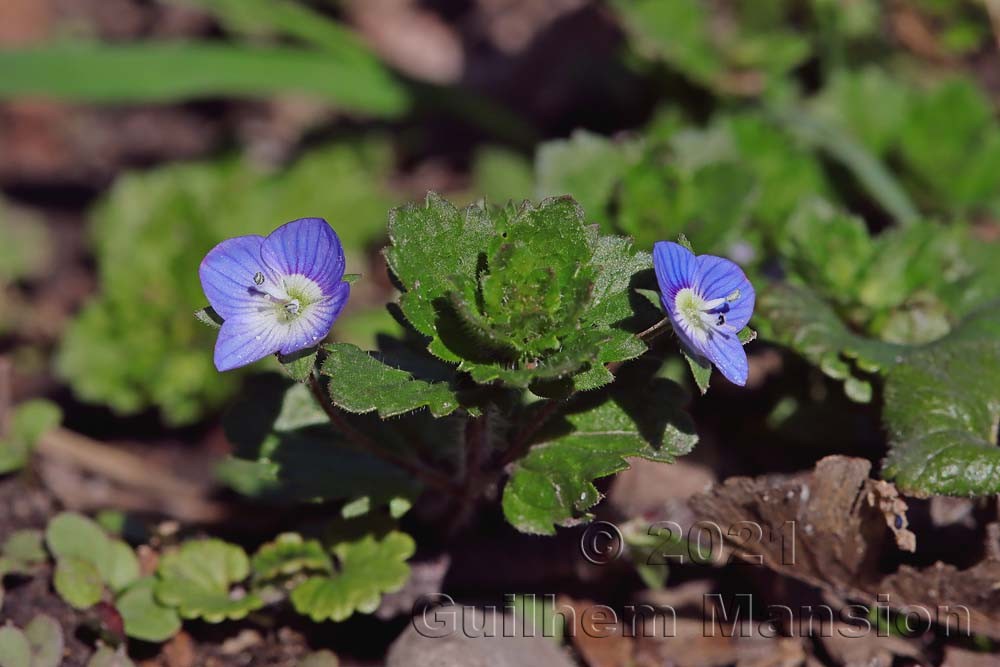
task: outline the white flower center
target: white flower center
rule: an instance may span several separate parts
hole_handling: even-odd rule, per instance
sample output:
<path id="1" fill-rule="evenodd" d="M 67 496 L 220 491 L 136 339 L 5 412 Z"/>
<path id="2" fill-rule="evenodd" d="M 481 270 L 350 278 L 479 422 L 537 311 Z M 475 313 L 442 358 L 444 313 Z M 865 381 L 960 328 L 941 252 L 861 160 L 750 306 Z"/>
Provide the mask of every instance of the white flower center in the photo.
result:
<path id="1" fill-rule="evenodd" d="M 288 324 L 308 312 L 309 306 L 323 298 L 323 291 L 316 282 L 300 274 L 280 277 L 280 282 L 264 284 L 263 275 L 259 273 L 254 276 L 254 281 L 261 296 L 268 304 L 261 309 L 273 308 L 277 321 Z"/>
<path id="2" fill-rule="evenodd" d="M 738 299 L 740 295 L 738 290 L 725 297 L 709 300 L 705 300 L 691 288 L 683 288 L 676 294 L 674 302 L 680 326 L 689 337 L 700 343 L 706 342 L 715 332 L 732 333 L 737 329 L 727 323 L 726 315 L 722 310 L 723 305 Z"/>

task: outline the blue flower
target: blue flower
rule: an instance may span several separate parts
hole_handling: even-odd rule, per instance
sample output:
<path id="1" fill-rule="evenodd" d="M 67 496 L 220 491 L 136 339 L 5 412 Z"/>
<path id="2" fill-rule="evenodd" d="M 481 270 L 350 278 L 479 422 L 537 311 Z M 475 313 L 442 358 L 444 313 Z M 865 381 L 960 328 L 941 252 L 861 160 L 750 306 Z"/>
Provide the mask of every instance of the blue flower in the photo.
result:
<path id="1" fill-rule="evenodd" d="M 742 386 L 746 384 L 748 372 L 747 357 L 737 333 L 748 323 L 753 311 L 756 292 L 740 267 L 728 259 L 709 255 L 695 256 L 691 251 L 674 242 L 656 242 L 653 252 L 653 262 L 661 293 L 661 299 L 669 319 L 679 339 L 690 354 L 713 363 L 730 382 Z"/>
<path id="2" fill-rule="evenodd" d="M 250 364 L 274 353 L 285 355 L 316 345 L 326 336 L 348 299 L 351 286 L 342 280 L 345 268 L 344 252 L 337 235 L 324 219 L 304 218 L 284 224 L 266 237 L 251 235 L 229 239 L 219 244 L 208 253 L 200 265 L 199 274 L 204 292 L 211 306 L 224 321 L 216 342 L 214 362 L 220 372 Z"/>

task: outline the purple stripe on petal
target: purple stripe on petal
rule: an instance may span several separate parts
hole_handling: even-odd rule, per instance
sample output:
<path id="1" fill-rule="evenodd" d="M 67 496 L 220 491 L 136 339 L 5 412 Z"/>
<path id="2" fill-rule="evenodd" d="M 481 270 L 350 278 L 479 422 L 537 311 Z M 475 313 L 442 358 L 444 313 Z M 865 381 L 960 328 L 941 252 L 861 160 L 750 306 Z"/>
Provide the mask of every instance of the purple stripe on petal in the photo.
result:
<path id="1" fill-rule="evenodd" d="M 255 284 L 254 277 L 258 272 L 269 274 L 261 259 L 261 247 L 265 239 L 261 236 L 251 235 L 229 239 L 218 244 L 205 256 L 199 268 L 199 275 L 205 295 L 213 308 L 222 318 L 227 319 L 242 311 L 255 306 L 257 298 L 252 290 Z"/>
<path id="2" fill-rule="evenodd" d="M 728 259 L 707 255 L 697 257 L 694 284 L 695 291 L 706 301 L 729 296 L 738 290 L 739 298 L 729 303 L 725 311 L 727 323 L 737 329 L 744 328 L 752 315 L 755 302 L 755 290 L 740 267 Z"/>
<path id="3" fill-rule="evenodd" d="M 347 301 L 350 293 L 350 284 L 341 281 L 333 290 L 332 294 L 322 300 L 310 305 L 306 311 L 287 325 L 283 332 L 280 347 L 278 351 L 282 354 L 290 354 L 299 350 L 316 345 L 326 337 Z"/>
<path id="4" fill-rule="evenodd" d="M 708 300 L 725 297 L 738 289 L 742 292 L 744 288 L 752 288 L 742 269 L 730 260 L 720 257 L 708 255 L 703 255 L 696 258 L 696 267 L 693 284 L 696 291 L 703 299 Z"/>
<path id="5" fill-rule="evenodd" d="M 343 248 L 335 232 L 326 221 L 320 218 L 304 218 L 284 224 L 265 238 L 262 249 L 262 257 L 273 269 L 284 275 L 303 275 L 318 283 L 325 294 L 330 294 L 343 276 L 345 265 Z"/>
<path id="6" fill-rule="evenodd" d="M 691 286 L 696 266 L 695 256 L 688 250 L 677 243 L 662 241 L 654 244 L 653 253 L 654 268 L 662 295 L 671 298 L 681 289 Z"/>
<path id="7" fill-rule="evenodd" d="M 227 371 L 250 364 L 278 351 L 280 344 L 278 333 L 280 326 L 272 311 L 265 313 L 241 314 L 225 320 L 217 338 L 214 355 L 215 366 L 220 371 Z"/>
<path id="8" fill-rule="evenodd" d="M 709 339 L 704 347 L 705 354 L 708 358 L 731 383 L 740 386 L 745 386 L 748 375 L 748 360 L 743 346 L 735 334 L 724 335 L 714 334 Z"/>

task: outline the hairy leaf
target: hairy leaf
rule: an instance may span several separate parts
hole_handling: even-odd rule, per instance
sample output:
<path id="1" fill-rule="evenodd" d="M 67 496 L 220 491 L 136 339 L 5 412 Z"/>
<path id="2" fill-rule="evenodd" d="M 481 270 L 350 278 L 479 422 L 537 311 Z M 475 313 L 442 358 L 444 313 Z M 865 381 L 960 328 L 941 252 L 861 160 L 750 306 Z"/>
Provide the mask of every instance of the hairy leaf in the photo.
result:
<path id="1" fill-rule="evenodd" d="M 418 379 L 405 370 L 394 367 L 374 353 L 368 353 L 353 345 L 341 342 L 323 347 L 327 355 L 320 372 L 329 377 L 328 388 L 332 401 L 342 409 L 355 413 L 364 413 L 376 410 L 381 418 L 393 417 L 427 406 L 433 415 L 439 417 L 449 414 L 459 407 L 458 397 L 446 382 L 430 382 Z"/>
<path id="2" fill-rule="evenodd" d="M 997 440 L 1000 405 L 1000 320 L 992 309 L 972 316 L 945 338 L 906 355 L 905 360 L 889 372 L 885 389 L 884 419 L 889 433 L 890 451 L 884 463 L 883 474 L 908 492 L 916 494 L 987 495 L 1000 492 L 1000 451 Z"/>
<path id="3" fill-rule="evenodd" d="M 583 212 L 571 198 L 561 198 L 496 209 L 475 205 L 460 212 L 439 197 L 431 194 L 423 207 L 410 205 L 394 211 L 389 222 L 392 245 L 387 252 L 389 264 L 405 290 L 400 300 L 401 311 L 419 332 L 430 337 L 429 350 L 445 361 L 456 362 L 479 383 L 499 382 L 523 388 L 535 382 L 565 380 L 578 373 L 588 373 L 602 363 L 634 358 L 646 348 L 624 325 L 632 313 L 626 288 L 637 271 L 649 268 L 649 256 L 635 251 L 626 239 L 600 236 L 584 222 Z M 589 374 L 580 385 L 591 388 L 609 380 L 605 374 Z"/>
<path id="4" fill-rule="evenodd" d="M 538 534 L 554 534 L 554 525 L 571 525 L 589 518 L 588 510 L 602 498 L 592 480 L 628 469 L 627 457 L 641 457 L 666 463 L 691 450 L 697 439 L 689 418 L 679 410 L 684 394 L 676 384 L 664 379 L 656 379 L 633 394 L 604 394 L 573 403 L 556 419 L 540 432 L 529 453 L 517 462 L 503 493 L 503 509 L 508 520 L 521 531 Z"/>

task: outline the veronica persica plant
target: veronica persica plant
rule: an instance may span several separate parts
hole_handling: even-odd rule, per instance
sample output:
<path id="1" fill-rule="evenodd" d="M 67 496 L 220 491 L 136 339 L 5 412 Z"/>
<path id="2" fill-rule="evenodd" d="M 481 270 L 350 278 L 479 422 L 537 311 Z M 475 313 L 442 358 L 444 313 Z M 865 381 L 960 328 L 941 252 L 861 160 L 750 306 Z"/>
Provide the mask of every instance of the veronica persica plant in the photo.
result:
<path id="1" fill-rule="evenodd" d="M 215 246 L 201 262 L 199 273 L 204 292 L 212 308 L 224 320 L 215 346 L 214 361 L 218 370 L 225 371 L 247 365 L 275 353 L 287 355 L 318 344 L 326 336 L 348 299 L 350 287 L 344 280 L 345 256 L 338 236 L 325 220 L 318 218 L 304 218 L 284 224 L 266 237 L 251 235 L 229 239 Z"/>
<path id="2" fill-rule="evenodd" d="M 660 289 L 662 302 L 674 330 L 689 354 L 710 361 L 732 383 L 742 386 L 746 384 L 748 373 L 748 361 L 738 334 L 748 322 L 753 312 L 755 300 L 755 291 L 741 268 L 730 260 L 712 255 L 695 256 L 693 252 L 678 243 L 660 241 L 654 245 L 653 262 Z"/>

